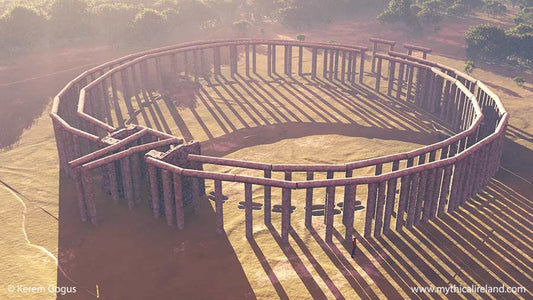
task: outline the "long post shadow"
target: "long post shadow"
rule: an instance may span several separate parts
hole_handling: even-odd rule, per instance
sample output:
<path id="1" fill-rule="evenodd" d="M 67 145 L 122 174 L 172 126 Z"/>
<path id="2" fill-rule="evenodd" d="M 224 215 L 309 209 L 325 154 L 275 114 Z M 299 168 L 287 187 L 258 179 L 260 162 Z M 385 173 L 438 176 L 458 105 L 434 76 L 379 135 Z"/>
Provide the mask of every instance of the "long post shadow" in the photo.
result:
<path id="1" fill-rule="evenodd" d="M 329 246 L 325 242 L 316 231 L 313 227 L 307 229 L 315 240 L 320 246 L 324 252 L 343 275 L 361 299 L 377 299 L 378 297 L 371 286 L 366 281 L 353 267 L 350 263 L 346 264 L 330 250 Z M 360 258 L 363 260 L 368 260 L 365 258 Z"/>
<path id="2" fill-rule="evenodd" d="M 282 251 L 287 258 L 291 265 L 302 281 L 314 299 L 322 298 L 321 299 L 327 298 L 322 289 L 318 285 L 303 263 L 290 244 L 284 243 L 281 239 L 281 237 L 275 228 L 271 224 L 267 224 L 266 226 Z M 290 231 L 294 230 L 291 227 Z"/>
<path id="3" fill-rule="evenodd" d="M 272 284 L 276 291 L 279 298 L 282 299 L 289 299 L 287 294 L 276 275 L 267 260 L 260 248 L 254 239 L 248 239 L 250 244 L 263 269 L 267 275 Z"/>

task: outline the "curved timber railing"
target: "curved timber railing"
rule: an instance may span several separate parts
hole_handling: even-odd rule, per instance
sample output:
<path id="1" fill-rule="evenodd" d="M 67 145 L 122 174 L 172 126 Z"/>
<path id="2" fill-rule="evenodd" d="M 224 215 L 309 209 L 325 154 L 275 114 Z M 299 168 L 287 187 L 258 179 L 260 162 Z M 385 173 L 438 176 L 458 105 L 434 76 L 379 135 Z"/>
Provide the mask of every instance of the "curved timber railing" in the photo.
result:
<path id="1" fill-rule="evenodd" d="M 94 188 L 97 183 L 118 203 L 124 198 L 130 208 L 140 205 L 146 197 L 143 192 L 145 183 L 150 196 L 149 204 L 156 218 L 164 216 L 169 226 L 184 227 L 185 206 L 192 205 L 197 212 L 198 204 L 206 195 L 206 181 L 213 181 L 217 231 L 223 234 L 223 182 L 243 183 L 246 237 L 253 237 L 252 186 L 261 186 L 263 190 L 264 222 L 271 223 L 272 189 L 281 189 L 281 238 L 287 242 L 291 223 L 291 192 L 297 189 L 305 190 L 305 226 L 311 226 L 314 193 L 319 189 L 326 189 L 324 221 L 326 225 L 325 241 L 331 241 L 334 221 L 335 193 L 344 193 L 342 222 L 346 229 L 345 239 L 353 237 L 355 199 L 366 199 L 364 234 L 366 238 L 420 224 L 454 211 L 482 189 L 496 172 L 501 158 L 504 134 L 509 117 L 498 97 L 480 81 L 446 66 L 406 54 L 390 51 L 386 54 L 373 52 L 371 57 L 366 57 L 367 48 L 359 46 L 277 40 L 236 39 L 193 42 L 132 54 L 86 71 L 67 84 L 54 99 L 51 115 L 53 121 L 61 169 L 69 174 L 76 184 L 78 206 L 82 221 L 98 222 Z M 200 83 L 207 82 L 211 76 L 219 77 L 250 76 L 260 70 L 266 70 L 267 77 L 282 72 L 284 77 L 300 76 L 324 82 L 333 82 L 347 87 L 360 85 L 373 90 L 384 97 L 393 98 L 424 111 L 453 133 L 439 142 L 412 151 L 341 164 L 277 164 L 236 160 L 202 155 L 200 143 L 183 139 L 162 131 L 139 125 L 137 117 L 144 107 L 159 99 L 157 95 L 164 87 L 165 76 L 185 75 Z M 258 171 L 260 175 L 247 176 L 205 171 L 205 165 L 220 165 Z M 300 181 L 291 180 L 296 173 L 304 173 L 306 180 Z M 283 179 L 273 179 L 276 172 L 283 174 Z M 372 176 L 364 175 L 363 170 L 371 170 Z M 372 68 L 365 65 L 367 60 L 372 60 Z M 327 179 L 315 179 L 323 173 Z"/>

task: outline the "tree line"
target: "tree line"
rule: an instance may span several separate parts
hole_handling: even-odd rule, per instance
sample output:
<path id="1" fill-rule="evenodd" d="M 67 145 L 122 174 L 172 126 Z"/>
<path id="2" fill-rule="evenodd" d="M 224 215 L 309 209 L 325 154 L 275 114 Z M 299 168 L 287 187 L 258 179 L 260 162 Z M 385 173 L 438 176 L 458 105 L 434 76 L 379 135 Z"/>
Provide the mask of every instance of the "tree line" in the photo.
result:
<path id="1" fill-rule="evenodd" d="M 204 29 L 217 29 L 223 26 L 232 26 L 239 32 L 246 31 L 254 22 L 276 21 L 295 28 L 303 28 L 329 22 L 342 15 L 347 16 L 359 7 L 377 6 L 372 0 L 160 0 L 146 3 L 151 0 L 130 1 L 126 3 L 109 2 L 105 0 L 51 0 L 48 5 L 34 6 L 18 2 L 6 8 L 0 18 L 0 53 L 17 53 L 29 48 L 50 44 L 69 44 L 74 41 L 86 39 L 95 39 L 114 44 L 148 44 L 172 35 Z"/>
<path id="2" fill-rule="evenodd" d="M 517 14 L 511 14 L 514 26 L 506 30 L 498 26 L 489 24 L 483 24 L 470 27 L 465 36 L 467 47 L 466 54 L 468 59 L 474 60 L 497 61 L 505 61 L 529 64 L 533 61 L 533 15 L 533 0 L 512 0 L 508 1 L 488 0 L 456 0 L 452 1 L 434 0 L 391 0 L 388 5 L 376 18 L 385 23 L 402 23 L 410 30 L 421 33 L 429 25 L 435 25 L 435 29 L 439 29 L 438 24 L 446 17 L 464 17 L 470 14 L 481 13 L 493 17 L 509 16 L 509 6 L 516 8 Z"/>

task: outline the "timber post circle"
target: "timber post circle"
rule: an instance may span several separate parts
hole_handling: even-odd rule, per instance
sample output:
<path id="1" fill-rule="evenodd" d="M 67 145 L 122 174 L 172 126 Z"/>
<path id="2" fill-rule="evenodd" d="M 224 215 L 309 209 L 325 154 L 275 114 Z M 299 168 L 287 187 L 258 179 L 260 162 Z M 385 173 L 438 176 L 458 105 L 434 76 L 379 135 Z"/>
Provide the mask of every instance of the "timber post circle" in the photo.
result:
<path id="1" fill-rule="evenodd" d="M 350 45 L 301 42 L 288 40 L 231 39 L 185 43 L 129 55 L 86 71 L 67 84 L 54 99 L 51 113 L 61 168 L 75 181 L 80 220 L 99 223 L 94 189 L 104 189 L 116 203 L 124 202 L 132 209 L 147 201 L 155 218 L 163 217 L 170 226 L 184 229 L 184 207 L 190 205 L 198 212 L 198 203 L 209 197 L 215 202 L 216 232 L 224 233 L 223 210 L 223 182 L 234 182 L 242 184 L 246 237 L 253 238 L 252 188 L 259 185 L 263 191 L 264 223 L 271 223 L 272 189 L 281 189 L 281 239 L 287 243 L 291 226 L 291 191 L 305 190 L 305 226 L 311 226 L 314 189 L 325 189 L 324 212 L 325 240 L 331 243 L 334 225 L 335 194 L 343 190 L 342 223 L 345 227 L 345 239 L 350 240 L 354 234 L 354 211 L 357 193 L 365 190 L 364 237 L 369 238 L 415 226 L 454 211 L 483 189 L 499 168 L 505 131 L 509 116 L 498 97 L 481 82 L 452 68 L 424 59 L 431 49 L 406 44 L 407 54 L 391 51 L 378 54 L 376 43 L 394 44 L 390 41 L 375 39 L 372 54 L 367 56 L 368 48 Z M 229 159 L 202 155 L 201 143 L 174 136 L 162 128 L 139 124 L 139 113 L 166 94 L 186 92 L 176 91 L 176 82 L 182 82 L 194 88 L 201 88 L 201 83 L 220 78 L 249 77 L 264 71 L 262 76 L 291 78 L 297 76 L 308 80 L 354 87 L 363 87 L 385 97 L 419 108 L 443 124 L 452 133 L 437 143 L 407 152 L 340 164 L 277 164 Z M 261 171 L 262 176 L 248 176 L 205 171 L 204 166 L 210 164 Z M 372 168 L 373 176 L 360 176 L 359 169 Z M 306 180 L 298 181 L 292 180 L 294 173 L 306 173 Z M 424 52 L 424 58 L 412 57 L 413 50 Z M 214 191 L 206 194 L 206 182 L 213 183 Z M 145 183 L 150 198 L 146 199 L 141 189 Z M 273 173 L 282 173 L 285 179 L 274 179 Z M 316 180 L 315 174 L 326 174 L 326 179 Z"/>

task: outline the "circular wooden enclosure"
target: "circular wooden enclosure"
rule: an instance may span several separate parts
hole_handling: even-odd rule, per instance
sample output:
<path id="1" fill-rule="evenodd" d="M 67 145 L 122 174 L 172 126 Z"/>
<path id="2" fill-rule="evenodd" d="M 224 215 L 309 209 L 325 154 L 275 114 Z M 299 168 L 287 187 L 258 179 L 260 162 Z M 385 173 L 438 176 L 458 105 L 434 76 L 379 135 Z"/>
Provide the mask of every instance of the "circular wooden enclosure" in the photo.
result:
<path id="1" fill-rule="evenodd" d="M 217 231 L 223 234 L 223 183 L 228 182 L 242 183 L 244 215 L 247 237 L 253 237 L 252 187 L 261 186 L 265 221 L 268 225 L 271 221 L 273 189 L 281 190 L 281 205 L 273 208 L 281 210 L 281 239 L 287 242 L 291 224 L 291 195 L 294 190 L 305 190 L 305 225 L 311 226 L 314 190 L 325 189 L 324 209 L 325 241 L 331 241 L 334 221 L 335 195 L 342 193 L 342 223 L 346 228 L 345 239 L 353 237 L 355 201 L 364 194 L 364 236 L 368 238 L 423 223 L 455 210 L 483 188 L 498 170 L 508 115 L 497 96 L 481 82 L 467 75 L 443 65 L 397 52 L 367 54 L 368 48 L 359 46 L 276 40 L 233 39 L 186 43 L 133 54 L 107 63 L 87 71 L 68 83 L 54 99 L 51 115 L 53 121 L 61 169 L 72 177 L 76 185 L 79 210 L 82 221 L 98 222 L 94 189 L 98 187 L 109 193 L 116 202 L 125 201 L 131 209 L 146 201 L 145 192 L 150 195 L 148 202 L 156 218 L 164 216 L 169 226 L 184 227 L 184 207 L 190 204 L 193 208 L 209 197 L 215 201 Z M 271 123 L 284 117 L 279 111 L 279 105 L 263 101 L 251 101 L 256 93 L 270 93 L 254 83 L 259 78 L 265 82 L 302 80 L 306 82 L 297 86 L 317 85 L 332 97 L 342 99 L 334 104 L 316 102 L 311 89 L 300 103 L 288 103 L 287 115 L 309 103 L 307 114 L 325 115 L 319 105 L 331 105 L 336 112 L 352 111 L 357 113 L 353 90 L 370 95 L 366 103 L 388 112 L 389 118 L 395 118 L 394 110 L 400 107 L 419 110 L 446 129 L 439 142 L 412 151 L 340 164 L 274 164 L 267 161 L 255 162 L 202 155 L 202 142 L 192 141 L 186 125 L 195 119 L 185 119 L 169 110 L 179 129 L 179 137 L 166 125 L 157 105 L 162 102 L 190 108 L 197 121 L 202 112 L 195 110 L 195 100 L 204 103 L 205 111 L 221 129 L 222 135 L 232 128 L 227 116 L 219 106 L 227 105 L 241 123 Z M 232 104 L 209 99 L 205 89 L 216 85 L 237 96 Z M 256 175 L 241 175 L 205 171 L 206 165 L 222 165 L 254 171 Z M 243 84 L 250 93 L 242 96 L 231 89 L 231 84 Z M 305 180 L 293 180 L 294 174 L 305 174 Z M 206 193 L 206 181 L 214 187 L 214 191 Z M 362 169 L 371 170 L 372 175 L 362 175 Z M 381 98 L 394 105 L 382 105 Z M 273 95 L 269 98 L 273 103 L 279 96 Z M 323 174 L 325 179 L 316 179 L 318 174 Z M 275 174 L 283 174 L 282 178 L 275 179 Z M 213 133 L 205 130 L 208 137 Z M 327 90 L 336 85 L 336 90 Z"/>

